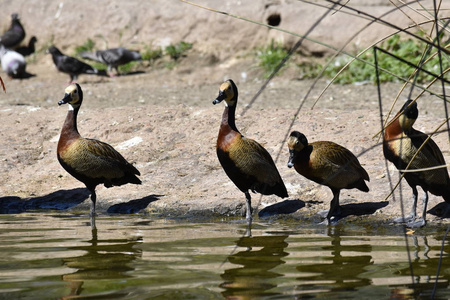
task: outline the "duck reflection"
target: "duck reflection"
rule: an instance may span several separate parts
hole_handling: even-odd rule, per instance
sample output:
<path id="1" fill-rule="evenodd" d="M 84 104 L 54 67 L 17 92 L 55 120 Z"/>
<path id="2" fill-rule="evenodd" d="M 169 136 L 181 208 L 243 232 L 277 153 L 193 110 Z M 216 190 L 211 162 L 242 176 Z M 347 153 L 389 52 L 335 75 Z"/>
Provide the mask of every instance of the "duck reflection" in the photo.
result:
<path id="1" fill-rule="evenodd" d="M 92 228 L 92 239 L 87 241 L 86 245 L 72 247 L 67 250 L 83 251 L 86 253 L 82 255 L 63 259 L 63 265 L 70 268 L 77 269 L 74 273 L 63 275 L 62 279 L 69 282 L 70 292 L 69 297 L 63 297 L 63 299 L 69 299 L 75 295 L 80 295 L 83 283 L 90 280 L 115 279 L 125 278 L 129 277 L 128 272 L 134 270 L 131 266 L 131 262 L 142 256 L 142 250 L 135 246 L 141 243 L 142 239 L 141 237 L 126 239 L 117 239 L 99 240 L 97 234 L 97 228 Z"/>
<path id="2" fill-rule="evenodd" d="M 289 245 L 285 240 L 289 235 L 272 235 L 268 236 L 245 236 L 239 239 L 236 244 L 239 247 L 244 247 L 247 249 L 228 256 L 228 261 L 235 265 L 239 265 L 239 267 L 226 270 L 221 276 L 224 281 L 220 286 L 225 289 L 221 294 L 228 299 L 253 299 L 259 296 L 265 296 L 274 295 L 269 290 L 277 286 L 273 279 L 284 275 L 275 272 L 271 270 L 280 265 L 286 263 L 281 259 L 289 254 L 283 250 Z"/>
<path id="3" fill-rule="evenodd" d="M 372 247 L 369 243 L 365 245 L 360 244 L 356 245 L 342 243 L 343 237 L 345 241 L 345 234 L 342 230 L 342 226 L 336 226 L 328 230 L 328 236 L 331 237 L 331 245 L 324 245 L 320 251 L 330 252 L 332 256 L 325 256 L 321 258 L 319 262 L 310 264 L 304 263 L 296 267 L 298 271 L 305 274 L 298 279 L 299 281 L 308 282 L 308 284 L 301 285 L 298 289 L 314 290 L 319 288 L 329 290 L 330 292 L 343 291 L 353 291 L 360 287 L 371 285 L 371 280 L 360 275 L 366 272 L 366 267 L 373 264 L 372 256 L 367 254 L 372 252 Z M 343 255 L 345 253 L 348 255 Z"/>
<path id="4" fill-rule="evenodd" d="M 391 291 L 391 299 L 417 299 L 423 296 L 432 298 L 433 290 L 436 294 L 438 299 L 448 299 L 448 288 L 450 284 L 450 277 L 447 270 L 450 270 L 450 261 L 445 258 L 449 256 L 450 246 L 448 243 L 444 245 L 441 263 L 440 258 L 441 245 L 431 247 L 428 242 L 428 237 L 414 234 L 408 236 L 412 241 L 410 245 L 412 264 L 396 268 L 396 275 L 408 276 L 412 274 L 414 283 L 407 285 L 390 285 Z M 437 268 L 439 264 L 441 264 L 439 279 L 436 283 Z M 397 298 L 398 291 L 401 291 L 401 295 L 404 297 L 405 293 L 409 298 Z M 439 236 L 433 237 L 438 241 L 444 239 Z M 441 292 L 444 296 L 440 297 Z M 433 254 L 429 255 L 432 250 Z"/>

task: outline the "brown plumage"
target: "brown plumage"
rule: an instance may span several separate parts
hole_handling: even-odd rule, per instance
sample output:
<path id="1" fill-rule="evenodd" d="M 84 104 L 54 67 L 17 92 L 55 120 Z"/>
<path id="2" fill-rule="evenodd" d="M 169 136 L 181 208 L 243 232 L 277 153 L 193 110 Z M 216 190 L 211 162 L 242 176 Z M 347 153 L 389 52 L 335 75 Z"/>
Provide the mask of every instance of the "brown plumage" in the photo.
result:
<path id="1" fill-rule="evenodd" d="M 274 194 L 283 198 L 288 196 L 286 188 L 272 158 L 265 148 L 255 141 L 244 137 L 237 129 L 235 123 L 235 112 L 238 99 L 238 91 L 236 86 L 232 80 L 228 80 L 220 86 L 219 94 L 212 104 L 217 104 L 224 100 L 226 105 L 223 114 L 218 137 L 216 150 L 218 158 L 224 170 L 233 183 L 246 195 L 246 217 L 249 222 L 252 218 L 251 199 L 249 191 L 258 192 L 264 195 L 269 195 Z"/>
<path id="2" fill-rule="evenodd" d="M 406 218 L 401 217 L 394 220 L 396 222 L 406 222 L 408 227 L 421 227 L 426 225 L 426 213 L 428 198 L 428 192 L 438 196 L 442 196 L 446 202 L 450 203 L 450 181 L 444 158 L 437 144 L 430 138 L 413 161 L 412 159 L 418 150 L 428 137 L 425 133 L 416 130 L 412 127 L 417 119 L 418 115 L 417 103 L 411 100 L 407 100 L 394 119 L 389 123 L 384 132 L 383 149 L 385 158 L 390 161 L 400 170 L 404 170 L 411 161 L 410 170 L 441 166 L 445 167 L 432 170 L 412 172 L 406 172 L 404 177 L 412 189 L 413 193 L 413 203 L 411 213 Z M 416 219 L 417 196 L 418 196 L 417 186 L 421 186 L 424 192 L 422 217 Z"/>
<path id="3" fill-rule="evenodd" d="M 130 183 L 137 184 L 141 184 L 141 180 L 135 176 L 141 173 L 132 165 L 125 160 L 125 158 L 111 146 L 101 141 L 81 137 L 77 129 L 77 115 L 83 100 L 83 94 L 81 88 L 78 84 L 73 84 L 66 88 L 64 98 L 58 104 L 69 104 L 69 110 L 62 129 L 57 149 L 57 156 L 60 163 L 67 172 L 80 181 L 85 184 L 91 193 L 91 217 L 95 215 L 96 194 L 95 189 L 97 185 L 103 184 L 107 187 L 118 186 Z"/>
<path id="4" fill-rule="evenodd" d="M 306 137 L 301 133 L 297 131 L 292 131 L 288 140 L 289 155 L 288 168 L 294 167 L 297 172 L 308 179 L 320 184 L 327 186 L 331 189 L 333 196 L 328 213 L 326 217 L 326 222 L 330 223 L 332 217 L 338 213 L 339 207 L 339 197 L 341 189 L 351 189 L 356 188 L 367 193 L 369 189 L 365 182 L 370 180 L 367 172 L 360 164 L 355 155 L 347 149 L 333 142 L 327 141 L 320 141 L 309 143 Z"/>

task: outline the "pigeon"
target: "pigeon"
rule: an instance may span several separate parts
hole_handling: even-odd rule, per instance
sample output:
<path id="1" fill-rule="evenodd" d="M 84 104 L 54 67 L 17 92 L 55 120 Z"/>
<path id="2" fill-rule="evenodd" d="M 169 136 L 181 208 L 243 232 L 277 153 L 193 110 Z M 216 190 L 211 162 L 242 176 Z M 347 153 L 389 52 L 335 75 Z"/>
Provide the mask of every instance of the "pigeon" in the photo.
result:
<path id="1" fill-rule="evenodd" d="M 19 17 L 17 13 L 13 13 L 11 16 L 11 25 L 9 29 L 1 36 L 0 37 L 0 43 L 4 45 L 6 49 L 7 48 L 13 49 L 19 45 L 25 37 L 25 31 L 21 23 L 20 22 Z"/>
<path id="2" fill-rule="evenodd" d="M 32 36 L 29 41 L 28 46 L 22 46 L 15 49 L 15 51 L 23 55 L 24 56 L 28 56 L 34 54 L 35 50 L 35 43 L 37 42 L 37 38 L 34 36 Z"/>
<path id="3" fill-rule="evenodd" d="M 112 77 L 112 68 L 114 68 L 118 75 L 118 66 L 129 63 L 129 62 L 141 60 L 142 58 L 139 52 L 129 50 L 123 47 L 115 48 L 104 50 L 100 50 L 93 52 L 81 52 L 80 55 L 83 58 L 92 60 L 108 65 L 108 74 Z"/>
<path id="4" fill-rule="evenodd" d="M 25 72 L 26 66 L 26 62 L 24 56 L 19 53 L 15 51 L 6 48 L 0 43 L 0 56 L 2 68 L 7 74 L 10 78 L 24 78 L 27 73 Z"/>
<path id="5" fill-rule="evenodd" d="M 52 46 L 47 50 L 52 56 L 53 61 L 57 69 L 61 72 L 66 73 L 70 75 L 70 83 L 74 83 L 77 79 L 79 74 L 99 74 L 99 71 L 91 66 L 85 63 L 80 61 L 76 58 L 65 55 L 58 49 L 54 46 Z"/>

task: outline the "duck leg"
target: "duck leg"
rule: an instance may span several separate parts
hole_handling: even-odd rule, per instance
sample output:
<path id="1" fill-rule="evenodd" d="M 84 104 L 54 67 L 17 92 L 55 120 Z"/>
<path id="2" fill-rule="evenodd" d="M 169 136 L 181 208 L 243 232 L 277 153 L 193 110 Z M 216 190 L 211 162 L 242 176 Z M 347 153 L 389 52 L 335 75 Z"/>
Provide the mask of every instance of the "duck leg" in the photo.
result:
<path id="1" fill-rule="evenodd" d="M 412 187 L 413 193 L 413 203 L 411 211 L 409 215 L 405 217 L 399 217 L 394 219 L 393 222 L 396 223 L 409 223 L 414 222 L 414 221 L 416 217 L 416 210 L 417 206 L 418 192 L 416 186 Z"/>
<path id="2" fill-rule="evenodd" d="M 321 224 L 327 225 L 331 224 L 331 217 L 336 216 L 338 216 L 340 213 L 340 207 L 339 202 L 340 190 L 338 190 L 332 189 L 333 197 L 330 204 L 330 208 L 328 211 L 328 215 L 327 213 L 326 218 Z M 337 221 L 337 219 L 333 220 L 336 221 Z"/>
<path id="3" fill-rule="evenodd" d="M 246 199 L 246 220 L 249 222 L 253 221 L 252 220 L 252 215 L 251 198 L 250 194 L 247 190 L 245 193 Z"/>
<path id="4" fill-rule="evenodd" d="M 333 216 L 337 216 L 340 212 L 339 198 L 340 194 L 340 190 L 332 190 L 333 194 L 333 198 L 330 204 L 330 209 L 327 216 L 327 221 L 328 219 L 329 224 L 331 224 L 331 217 Z"/>
<path id="5" fill-rule="evenodd" d="M 428 199 L 428 193 L 426 190 L 423 199 L 423 208 L 422 217 L 415 220 L 415 218 L 414 218 L 408 222 L 407 222 L 406 226 L 412 228 L 417 228 L 422 227 L 426 225 L 426 214 Z"/>
<path id="6" fill-rule="evenodd" d="M 96 199 L 95 186 L 93 189 L 89 189 L 91 192 L 91 197 L 90 195 L 91 201 L 90 214 L 91 226 L 94 230 L 96 227 L 95 220 L 96 212 L 95 214 L 96 203 Z"/>

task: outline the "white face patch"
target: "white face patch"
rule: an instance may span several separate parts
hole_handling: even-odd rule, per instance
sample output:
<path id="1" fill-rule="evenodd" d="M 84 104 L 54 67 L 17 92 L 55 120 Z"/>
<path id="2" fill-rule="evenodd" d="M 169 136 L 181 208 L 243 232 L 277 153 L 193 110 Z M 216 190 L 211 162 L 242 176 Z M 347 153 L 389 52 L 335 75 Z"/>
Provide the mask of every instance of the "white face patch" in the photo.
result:
<path id="1" fill-rule="evenodd" d="M 71 111 L 75 110 L 74 109 L 74 108 L 70 103 L 68 106 L 68 110 Z"/>

